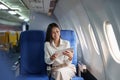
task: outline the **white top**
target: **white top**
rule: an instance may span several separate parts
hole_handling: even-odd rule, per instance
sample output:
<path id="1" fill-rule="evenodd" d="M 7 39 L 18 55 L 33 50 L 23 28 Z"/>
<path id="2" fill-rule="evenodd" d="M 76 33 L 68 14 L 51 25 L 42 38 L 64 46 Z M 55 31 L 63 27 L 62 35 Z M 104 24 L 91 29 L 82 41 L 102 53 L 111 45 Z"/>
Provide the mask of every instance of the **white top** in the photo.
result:
<path id="1" fill-rule="evenodd" d="M 47 64 L 51 64 L 55 66 L 61 64 L 65 63 L 70 64 L 73 62 L 69 60 L 68 61 L 68 56 L 62 55 L 58 57 L 54 60 L 52 61 L 50 60 L 50 56 L 51 56 L 57 51 L 65 49 L 70 48 L 70 44 L 69 41 L 61 39 L 60 40 L 60 44 L 57 48 L 54 43 L 55 42 L 49 43 L 50 42 L 45 42 L 45 49 L 44 47 L 45 55 L 45 61 Z"/>

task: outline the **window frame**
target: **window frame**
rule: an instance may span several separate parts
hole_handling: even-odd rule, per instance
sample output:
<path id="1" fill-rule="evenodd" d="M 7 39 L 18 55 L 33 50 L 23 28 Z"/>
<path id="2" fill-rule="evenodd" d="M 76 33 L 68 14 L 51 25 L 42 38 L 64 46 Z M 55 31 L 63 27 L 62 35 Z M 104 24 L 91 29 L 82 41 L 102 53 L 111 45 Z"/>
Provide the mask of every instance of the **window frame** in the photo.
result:
<path id="1" fill-rule="evenodd" d="M 92 28 L 90 24 L 88 24 L 89 31 L 91 40 L 94 48 L 98 55 L 100 55 L 100 53 L 99 49 L 95 35 Z"/>
<path id="2" fill-rule="evenodd" d="M 106 39 L 108 48 L 113 59 L 118 63 L 120 63 L 120 52 L 117 40 L 116 39 L 116 38 L 112 24 L 108 21 L 105 21 L 103 24 L 104 29 L 105 39 Z M 112 37 L 112 35 L 113 35 L 113 36 Z M 116 47 L 115 48 L 115 46 L 116 46 Z M 117 53 L 119 54 L 116 54 Z"/>

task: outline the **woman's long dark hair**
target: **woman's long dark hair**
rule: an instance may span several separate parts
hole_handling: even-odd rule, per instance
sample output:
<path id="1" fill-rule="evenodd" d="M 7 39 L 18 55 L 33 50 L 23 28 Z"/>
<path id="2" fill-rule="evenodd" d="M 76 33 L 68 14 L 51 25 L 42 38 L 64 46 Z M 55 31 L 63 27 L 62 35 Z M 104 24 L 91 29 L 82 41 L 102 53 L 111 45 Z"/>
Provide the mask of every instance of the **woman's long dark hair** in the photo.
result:
<path id="1" fill-rule="evenodd" d="M 52 38 L 52 28 L 54 28 L 55 27 L 60 29 L 58 25 L 56 23 L 52 23 L 50 24 L 49 24 L 47 29 L 45 42 L 50 42 L 51 44 Z"/>

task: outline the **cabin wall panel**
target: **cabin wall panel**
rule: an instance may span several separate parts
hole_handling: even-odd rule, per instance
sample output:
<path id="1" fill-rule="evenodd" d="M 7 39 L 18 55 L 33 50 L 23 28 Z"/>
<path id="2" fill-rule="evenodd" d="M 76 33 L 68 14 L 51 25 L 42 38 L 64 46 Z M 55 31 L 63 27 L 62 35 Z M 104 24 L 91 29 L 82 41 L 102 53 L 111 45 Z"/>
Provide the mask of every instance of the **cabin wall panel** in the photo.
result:
<path id="1" fill-rule="evenodd" d="M 116 17 L 119 18 L 119 16 L 115 15 L 112 10 L 115 10 L 120 11 L 116 9 L 118 8 L 114 9 L 112 9 L 114 8 L 110 9 L 110 6 L 117 6 L 115 5 L 119 6 L 116 4 L 112 5 L 112 4 L 109 4 L 109 2 L 111 3 L 111 1 L 108 2 L 105 2 L 101 0 L 93 0 L 87 1 L 89 0 L 84 0 L 84 2 L 86 9 L 87 12 L 92 25 L 94 30 L 97 35 L 96 36 L 98 40 L 99 46 L 101 46 L 100 49 L 101 53 L 103 54 L 101 55 L 104 66 L 104 72 L 102 73 L 105 73 L 105 79 L 108 80 L 118 80 L 119 78 L 120 77 L 116 74 L 120 74 L 119 72 L 120 72 L 120 71 L 117 71 L 119 68 L 117 67 L 120 67 L 120 64 L 119 64 L 113 60 L 112 56 L 111 56 L 109 51 L 108 48 L 105 38 L 103 27 L 103 22 L 106 21 L 111 21 L 111 24 L 112 22 L 114 26 L 113 27 L 115 31 L 116 34 L 119 35 L 119 32 L 117 26 L 116 28 L 116 23 L 118 20 L 115 21 Z M 119 41 L 119 37 L 117 37 L 118 42 Z M 99 77 L 99 80 L 103 80 L 102 78 L 100 79 Z M 95 4 L 93 3 L 94 1 L 95 3 Z"/>
<path id="2" fill-rule="evenodd" d="M 113 26 L 113 28 L 115 32 L 119 46 L 120 46 L 120 41 L 119 43 L 120 38 L 119 33 L 120 35 L 120 15 L 120 11 L 119 9 L 120 5 L 119 5 L 120 1 L 118 0 L 81 0 L 60 0 L 57 5 L 54 13 L 58 19 L 59 22 L 63 29 L 71 29 L 75 30 L 78 36 L 79 43 L 78 43 L 80 47 L 82 48 L 78 50 L 79 55 L 82 55 L 82 57 L 78 56 L 78 58 L 82 58 L 83 56 L 83 60 L 87 65 L 89 69 L 94 75 L 98 80 L 119 80 L 120 76 L 119 77 L 120 71 L 119 69 L 120 65 L 120 64 L 114 61 L 111 55 L 110 54 L 105 37 L 103 25 L 104 21 L 110 21 L 110 22 Z M 100 52 L 100 55 L 96 54 L 96 52 L 93 48 L 93 43 L 92 45 L 88 29 L 88 24 L 90 24 L 93 29 L 95 36 L 96 37 Z M 80 26 L 84 34 L 87 44 L 88 48 L 87 49 L 83 43 L 81 43 L 81 37 L 80 28 Z M 80 51 L 81 50 L 83 51 Z"/>
<path id="3" fill-rule="evenodd" d="M 112 25 L 113 26 L 115 26 L 113 28 L 115 32 L 116 36 L 119 46 L 120 46 L 120 40 L 119 42 L 120 38 L 120 35 L 119 37 L 120 31 L 120 17 L 119 13 L 120 15 L 120 9 L 119 11 L 120 7 L 119 3 L 120 5 L 120 0 L 107 0 L 107 2 L 105 6 L 107 8 L 105 8 L 109 18 L 109 20 Z"/>
<path id="4" fill-rule="evenodd" d="M 107 0 L 105 7 L 106 12 L 110 22 L 112 24 L 114 32 L 115 32 L 116 38 L 119 46 L 120 48 L 120 35 L 119 37 L 120 33 L 120 22 L 119 24 L 120 20 L 120 14 L 119 16 L 120 12 L 120 9 L 119 11 L 120 5 L 119 6 L 120 0 Z M 107 62 L 106 68 L 107 80 L 119 80 L 120 78 L 119 73 L 120 75 L 120 68 L 119 70 L 120 66 L 120 63 L 115 62 L 115 60 L 111 57 L 113 56 L 109 55 Z M 118 54 L 120 53 L 115 53 Z"/>
<path id="5" fill-rule="evenodd" d="M 31 11 L 30 18 L 30 25 L 29 29 L 32 30 L 42 30 L 46 31 L 47 28 L 49 24 L 54 22 L 57 23 L 58 23 L 56 18 L 54 16 L 50 17 L 50 16 L 44 14 Z"/>

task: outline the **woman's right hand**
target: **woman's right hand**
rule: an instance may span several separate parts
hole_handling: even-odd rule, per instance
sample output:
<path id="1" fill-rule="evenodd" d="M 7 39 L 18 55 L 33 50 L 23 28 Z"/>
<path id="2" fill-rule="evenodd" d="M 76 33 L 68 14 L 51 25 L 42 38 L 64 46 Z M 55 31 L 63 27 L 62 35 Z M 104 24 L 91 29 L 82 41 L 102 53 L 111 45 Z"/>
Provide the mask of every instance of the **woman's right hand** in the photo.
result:
<path id="1" fill-rule="evenodd" d="M 58 54 L 54 53 L 56 54 L 53 54 L 50 58 L 52 61 L 56 59 L 58 56 Z"/>

